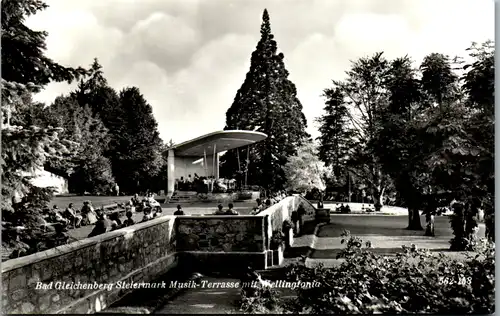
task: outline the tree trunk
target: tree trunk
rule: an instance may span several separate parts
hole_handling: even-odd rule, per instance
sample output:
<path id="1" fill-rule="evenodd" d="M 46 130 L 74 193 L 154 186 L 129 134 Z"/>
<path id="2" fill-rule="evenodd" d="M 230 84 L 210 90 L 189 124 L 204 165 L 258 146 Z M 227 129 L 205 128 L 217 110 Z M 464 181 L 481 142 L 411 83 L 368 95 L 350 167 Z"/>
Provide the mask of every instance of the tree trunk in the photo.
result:
<path id="1" fill-rule="evenodd" d="M 408 221 L 408 227 L 405 229 L 412 230 L 423 230 L 421 223 L 419 211 L 417 208 L 413 207 L 408 207 L 408 216 L 409 214 Z"/>
<path id="2" fill-rule="evenodd" d="M 426 216 L 426 225 L 425 236 L 430 236 L 434 237 L 435 236 L 434 225 L 435 216 L 433 214 L 429 213 L 427 213 Z"/>
<path id="3" fill-rule="evenodd" d="M 381 191 L 379 187 L 376 188 L 374 188 L 372 195 L 374 203 L 375 212 L 380 212 L 383 205 L 383 197 L 385 189 L 384 187 Z"/>
<path id="4" fill-rule="evenodd" d="M 382 200 L 385 189 L 382 184 L 382 175 L 381 170 L 380 168 L 376 168 L 375 165 L 372 168 L 373 180 L 371 194 L 372 192 L 373 205 L 374 203 L 375 212 L 379 212 L 381 209 L 383 205 L 383 201 Z"/>

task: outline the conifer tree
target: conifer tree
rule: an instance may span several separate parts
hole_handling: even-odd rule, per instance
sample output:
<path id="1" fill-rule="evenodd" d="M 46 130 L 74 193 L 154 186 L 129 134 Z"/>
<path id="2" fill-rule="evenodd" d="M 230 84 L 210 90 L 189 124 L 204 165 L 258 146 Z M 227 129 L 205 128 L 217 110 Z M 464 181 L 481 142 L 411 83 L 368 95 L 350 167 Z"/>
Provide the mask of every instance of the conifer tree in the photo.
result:
<path id="1" fill-rule="evenodd" d="M 39 111 L 41 107 L 31 101 L 31 93 L 39 91 L 42 87 L 51 81 L 71 81 L 86 73 L 82 68 L 75 69 L 65 67 L 54 62 L 45 55 L 45 46 L 46 32 L 32 31 L 25 23 L 26 18 L 48 7 L 43 1 L 28 0 L 24 1 L 11 0 L 2 2 L 1 10 L 2 64 L 2 135 L 1 139 L 2 151 L 1 163 L 2 181 L 2 212 L 2 218 L 11 216 L 9 220 L 23 222 L 29 226 L 31 220 L 26 216 L 26 212 L 36 213 L 39 209 L 33 209 L 45 206 L 52 196 L 50 190 L 41 190 L 34 187 L 30 182 L 33 172 L 43 167 L 48 157 L 61 158 L 68 154 L 68 146 L 73 145 L 58 138 L 61 128 L 36 126 L 37 122 L 31 116 L 35 111 Z"/>
<path id="2" fill-rule="evenodd" d="M 122 134 L 122 130 L 124 126 L 122 109 L 120 105 L 118 93 L 114 89 L 110 87 L 102 72 L 102 67 L 96 58 L 90 67 L 90 76 L 84 80 L 80 81 L 76 90 L 73 95 L 82 107 L 89 106 L 92 110 L 93 114 L 99 116 L 102 121 L 109 132 L 109 139 L 104 150 L 106 157 L 112 159 L 114 155 L 118 140 L 118 137 Z"/>
<path id="3" fill-rule="evenodd" d="M 156 119 L 154 118 L 151 105 L 147 102 L 137 87 L 129 87 L 120 91 L 119 97 L 120 105 L 123 115 L 122 119 L 124 123 L 122 133 L 117 136 L 117 143 L 115 147 L 115 154 L 112 161 L 114 174 L 122 190 L 130 193 L 152 189 L 153 179 L 157 176 L 164 161 L 162 157 L 163 143 L 160 137 L 157 129 L 158 125 Z"/>
<path id="4" fill-rule="evenodd" d="M 316 120 L 320 124 L 319 131 L 322 134 L 317 138 L 319 141 L 319 156 L 326 166 L 331 166 L 336 177 L 339 177 L 349 155 L 349 144 L 352 139 L 353 135 L 352 131 L 350 130 L 349 113 L 344 100 L 344 96 L 341 90 L 337 89 L 327 89 L 323 92 L 326 99 L 326 104 L 324 108 L 324 114 Z"/>
<path id="5" fill-rule="evenodd" d="M 248 170 L 248 183 L 262 186 L 267 189 L 275 190 L 284 188 L 286 181 L 283 169 L 289 157 L 295 154 L 297 148 L 303 140 L 309 137 L 305 130 L 307 124 L 306 119 L 302 111 L 302 105 L 298 99 L 296 87 L 288 78 L 289 74 L 284 65 L 284 54 L 278 53 L 277 44 L 271 31 L 270 20 L 268 11 L 264 9 L 261 28 L 261 37 L 251 57 L 251 65 L 245 80 L 236 95 L 233 103 L 226 113 L 226 123 L 225 130 L 249 130 L 263 132 L 268 136 L 266 140 L 248 148 L 240 151 L 242 165 L 238 165 L 238 149 L 229 151 L 222 157 L 223 167 L 222 172 L 227 176 L 233 176 L 237 170 Z M 250 150 L 248 162 L 246 160 L 247 150 Z"/>
<path id="6" fill-rule="evenodd" d="M 25 23 L 26 18 L 35 14 L 47 8 L 47 4 L 40 0 L 9 0 L 1 2 L 1 31 L 2 53 L 1 63 L 2 73 L 2 79 L 11 82 L 15 82 L 23 84 L 33 83 L 37 85 L 43 86 L 52 81 L 60 82 L 65 81 L 70 82 L 79 76 L 87 74 L 87 71 L 80 67 L 77 68 L 65 67 L 55 62 L 45 55 L 47 32 L 30 29 Z"/>

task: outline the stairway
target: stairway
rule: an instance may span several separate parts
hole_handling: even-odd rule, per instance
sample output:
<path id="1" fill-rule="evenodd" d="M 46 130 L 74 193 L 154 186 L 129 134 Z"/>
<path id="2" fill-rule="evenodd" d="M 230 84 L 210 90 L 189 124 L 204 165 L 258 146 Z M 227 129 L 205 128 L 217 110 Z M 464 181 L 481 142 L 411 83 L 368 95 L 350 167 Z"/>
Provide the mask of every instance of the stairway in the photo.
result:
<path id="1" fill-rule="evenodd" d="M 168 204 L 192 203 L 200 202 L 199 198 L 197 196 L 197 192 L 193 191 L 175 191 L 174 195 L 169 199 Z"/>

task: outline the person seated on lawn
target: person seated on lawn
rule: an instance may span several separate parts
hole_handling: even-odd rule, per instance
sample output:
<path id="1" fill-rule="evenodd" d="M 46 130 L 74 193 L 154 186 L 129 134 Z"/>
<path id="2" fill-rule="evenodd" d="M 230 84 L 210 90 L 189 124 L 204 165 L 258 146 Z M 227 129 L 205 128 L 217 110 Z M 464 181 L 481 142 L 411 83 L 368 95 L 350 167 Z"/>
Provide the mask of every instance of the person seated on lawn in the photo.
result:
<path id="1" fill-rule="evenodd" d="M 90 201 L 84 201 L 83 206 L 80 212 L 82 216 L 82 224 L 83 226 L 88 225 L 92 225 L 96 223 L 97 221 L 97 215 L 92 206 L 92 205 Z"/>
<path id="2" fill-rule="evenodd" d="M 124 207 L 126 211 L 128 211 L 135 212 L 136 208 L 136 207 L 132 201 L 131 199 L 128 203 L 126 203 Z"/>
<path id="3" fill-rule="evenodd" d="M 228 205 L 228 209 L 225 213 L 225 215 L 239 215 L 239 213 L 235 210 L 233 208 L 233 203 L 229 203 Z"/>
<path id="4" fill-rule="evenodd" d="M 75 211 L 73 207 L 73 203 L 69 203 L 68 208 L 66 208 L 65 212 L 65 216 L 75 228 L 81 227 L 80 226 L 80 224 L 82 220 L 82 216 L 78 215 L 76 211 Z"/>
<path id="5" fill-rule="evenodd" d="M 174 213 L 173 215 L 179 216 L 177 215 L 185 215 L 182 209 L 181 205 L 177 205 L 177 209 Z"/>
<path id="6" fill-rule="evenodd" d="M 149 221 L 149 220 L 153 219 L 153 213 L 151 209 L 152 208 L 146 208 L 144 211 L 144 215 L 142 221 L 143 222 Z"/>
<path id="7" fill-rule="evenodd" d="M 136 206 L 137 207 L 141 202 L 138 194 L 136 193 L 137 194 L 133 194 L 135 195 L 131 198 L 132 206 Z"/>
<path id="8" fill-rule="evenodd" d="M 271 200 L 269 199 L 267 199 L 265 203 L 265 207 L 266 209 L 270 207 L 272 204 Z"/>
<path id="9" fill-rule="evenodd" d="M 148 204 L 146 199 L 143 199 L 141 203 L 139 208 L 136 210 L 144 213 L 147 209 L 151 210 L 151 208 Z"/>
<path id="10" fill-rule="evenodd" d="M 43 242 L 43 241 L 38 244 L 37 245 L 38 250 L 54 248 L 68 243 L 70 237 L 67 233 L 67 227 L 64 225 L 59 223 L 55 225 L 54 226 L 54 233 L 50 239 L 49 241 Z"/>
<path id="11" fill-rule="evenodd" d="M 61 223 L 65 225 L 68 225 L 70 221 L 64 217 L 61 213 L 61 210 L 56 206 L 58 205 L 54 205 L 52 211 L 53 218 L 55 221 L 56 222 Z"/>
<path id="12" fill-rule="evenodd" d="M 251 215 L 255 215 L 259 213 L 263 210 L 263 206 L 261 201 L 258 197 L 256 200 L 257 205 L 253 210 L 251 213 Z"/>
<path id="13" fill-rule="evenodd" d="M 351 213 L 351 210 L 349 205 L 348 205 L 346 206 L 345 207 L 345 212 L 347 213 Z"/>
<path id="14" fill-rule="evenodd" d="M 160 203 L 155 199 L 153 193 L 150 193 L 148 197 L 146 198 L 148 206 L 152 209 L 159 213 L 163 212 L 162 211 Z"/>
<path id="15" fill-rule="evenodd" d="M 213 214 L 216 215 L 225 215 L 226 213 L 227 212 L 223 211 L 223 206 L 224 205 L 220 204 L 216 207 L 218 207 L 218 210 Z"/>
<path id="16" fill-rule="evenodd" d="M 119 228 L 120 227 L 122 226 L 122 223 L 119 217 L 119 213 L 117 212 L 110 214 L 110 219 L 112 222 L 115 221 Z"/>
<path id="17" fill-rule="evenodd" d="M 97 215 L 97 221 L 94 228 L 90 234 L 88 236 L 89 238 L 95 236 L 106 233 L 107 232 L 111 230 L 111 223 L 107 218 L 106 214 L 99 212 Z"/>
<path id="18" fill-rule="evenodd" d="M 122 226 L 125 227 L 127 227 L 135 224 L 134 220 L 132 219 L 133 213 L 132 211 L 127 211 L 126 213 L 126 217 L 127 217 L 124 221 Z"/>

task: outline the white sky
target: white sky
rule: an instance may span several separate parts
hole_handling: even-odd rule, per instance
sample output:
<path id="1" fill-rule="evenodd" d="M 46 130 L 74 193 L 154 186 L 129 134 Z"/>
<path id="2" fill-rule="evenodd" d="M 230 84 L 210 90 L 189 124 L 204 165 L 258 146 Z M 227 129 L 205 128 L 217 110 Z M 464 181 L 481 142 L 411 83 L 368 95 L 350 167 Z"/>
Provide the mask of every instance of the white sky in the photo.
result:
<path id="1" fill-rule="evenodd" d="M 315 138 L 318 134 L 314 119 L 321 115 L 324 102 L 321 96 L 323 90 L 329 87 L 332 79 L 342 79 L 350 61 L 383 50 L 389 58 L 408 55 L 418 62 L 431 51 L 463 56 L 472 41 L 481 42 L 487 39 L 494 39 L 494 0 L 231 0 L 46 0 L 50 8 L 29 19 L 28 23 L 32 28 L 49 31 L 47 55 L 63 65 L 88 67 L 97 56 L 111 86 L 118 90 L 127 86 L 138 86 L 152 107 L 162 137 L 166 142 L 171 138 L 177 143 L 224 128 L 226 111 L 230 106 L 249 69 L 250 57 L 259 39 L 262 12 L 265 7 L 270 12 L 271 26 L 280 50 L 285 54 L 285 64 L 290 73 L 290 78 L 295 84 L 308 121 L 308 130 Z M 36 99 L 50 103 L 55 97 L 73 89 L 68 84 L 50 84 Z"/>

